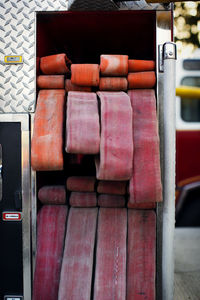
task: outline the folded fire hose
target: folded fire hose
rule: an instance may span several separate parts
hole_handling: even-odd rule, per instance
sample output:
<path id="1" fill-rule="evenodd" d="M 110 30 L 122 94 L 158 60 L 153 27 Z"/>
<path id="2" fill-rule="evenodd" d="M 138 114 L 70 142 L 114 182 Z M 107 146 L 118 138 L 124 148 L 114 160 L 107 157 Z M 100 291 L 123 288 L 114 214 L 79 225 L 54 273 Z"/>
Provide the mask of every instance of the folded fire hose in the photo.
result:
<path id="1" fill-rule="evenodd" d="M 70 79 L 66 79 L 65 82 L 65 88 L 66 92 L 73 91 L 80 91 L 91 92 L 91 87 L 83 86 L 72 84 L 71 80 Z"/>
<path id="2" fill-rule="evenodd" d="M 129 59 L 128 62 L 128 71 L 131 72 L 138 72 L 151 71 L 155 70 L 155 61 L 151 60 L 139 60 Z"/>
<path id="3" fill-rule="evenodd" d="M 71 80 L 72 84 L 83 86 L 98 86 L 99 84 L 99 65 L 97 64 L 72 64 L 71 67 Z"/>
<path id="4" fill-rule="evenodd" d="M 91 154 L 95 154 L 99 153 L 100 141 L 100 133 L 99 118 L 97 102 L 96 94 L 94 93 L 73 92 L 69 92 L 67 102 L 67 122 L 66 152 L 71 153 Z"/>
<path id="5" fill-rule="evenodd" d="M 64 89 L 64 75 L 41 75 L 37 77 L 37 84 L 38 88 L 43 89 Z"/>
<path id="6" fill-rule="evenodd" d="M 116 195 L 104 194 L 100 194 L 98 197 L 98 206 L 103 207 L 115 208 L 116 207 L 125 207 L 125 197 L 121 195 Z"/>
<path id="7" fill-rule="evenodd" d="M 126 55 L 101 55 L 100 60 L 100 69 L 101 75 L 106 76 L 116 76 L 120 77 L 123 76 L 127 76 L 128 70 L 128 56 Z"/>
<path id="8" fill-rule="evenodd" d="M 66 184 L 69 191 L 82 192 L 94 192 L 95 190 L 95 184 L 96 178 L 91 176 L 71 176 L 73 177 L 68 177 Z"/>
<path id="9" fill-rule="evenodd" d="M 92 192 L 72 192 L 70 196 L 70 205 L 73 207 L 96 207 L 97 205 L 97 198 L 96 193 Z"/>
<path id="10" fill-rule="evenodd" d="M 48 299 L 53 300 L 57 300 L 59 284 L 60 280 L 60 272 L 61 268 L 63 251 L 66 220 L 67 216 L 68 210 L 67 206 L 58 206 L 45 205 L 41 209 L 38 215 L 37 234 L 37 245 L 36 262 L 34 279 L 33 288 L 33 300 L 46 300 Z"/>
<path id="11" fill-rule="evenodd" d="M 98 96 L 100 97 L 101 107 L 101 129 L 100 152 L 100 157 L 95 159 L 96 167 L 96 175 L 98 179 L 103 180 L 129 180 L 131 176 L 132 172 L 133 147 L 132 132 L 132 110 L 131 106 L 130 99 L 126 93 L 120 92 L 97 92 Z"/>
<path id="12" fill-rule="evenodd" d="M 43 204 L 53 204 L 51 205 L 65 204 L 66 202 L 66 191 L 65 186 L 57 185 L 58 186 L 54 185 L 55 186 L 44 186 L 38 190 L 38 198 L 41 202 Z"/>
<path id="13" fill-rule="evenodd" d="M 130 97 L 133 111 L 133 134 L 134 146 L 133 169 L 133 175 L 130 181 L 129 188 L 130 197 L 129 199 L 130 203 L 135 203 L 158 202 L 162 201 L 162 188 L 161 184 L 160 161 L 159 144 L 158 127 L 156 113 L 156 102 L 154 90 L 139 90 L 129 91 L 128 93 Z"/>
<path id="14" fill-rule="evenodd" d="M 64 114 L 65 94 L 65 90 L 42 90 L 39 92 L 34 122 L 34 126 L 31 149 L 31 164 L 33 169 L 38 171 L 59 170 L 63 170 L 63 130 Z"/>
<path id="15" fill-rule="evenodd" d="M 128 83 L 126 78 L 120 77 L 101 77 L 100 79 L 99 86 L 99 90 L 104 91 L 126 91 L 128 86 Z"/>
<path id="16" fill-rule="evenodd" d="M 99 181 L 97 187 L 97 192 L 101 194 L 108 194 L 121 195 L 125 195 L 126 193 L 126 186 L 127 182 L 123 181 L 118 181 L 116 184 L 116 181 Z"/>
<path id="17" fill-rule="evenodd" d="M 97 208 L 71 208 L 69 214 L 68 223 L 65 242 L 65 246 L 63 256 L 58 298 L 54 299 L 63 300 L 69 300 L 90 299 L 91 295 L 92 276 L 93 268 L 93 261 L 95 238 L 97 218 Z"/>
<path id="18" fill-rule="evenodd" d="M 66 65 L 71 63 L 69 59 L 67 58 L 66 54 L 55 54 L 57 55 L 52 55 L 40 58 L 40 68 L 43 73 L 44 74 L 48 75 L 63 74 L 69 73 L 69 69 Z"/>
<path id="19" fill-rule="evenodd" d="M 127 261 L 127 300 L 155 299 L 155 279 L 156 271 L 155 273 L 156 237 L 156 216 L 154 211 L 144 211 L 134 210 L 128 209 L 128 238 Z"/>
<path id="20" fill-rule="evenodd" d="M 107 299 L 124 300 L 126 299 L 126 246 L 127 224 L 127 213 L 126 209 L 112 208 L 100 208 L 99 213 L 97 235 L 97 245 L 95 277 L 94 288 L 94 300 L 103 300 Z"/>
<path id="21" fill-rule="evenodd" d="M 162 190 L 160 174 L 159 140 L 157 124 L 155 94 L 153 88 L 156 82 L 155 61 L 130 60 L 127 55 L 101 55 L 99 64 L 72 64 L 64 53 L 41 58 L 40 67 L 43 74 L 37 77 L 38 88 L 47 90 L 40 90 L 38 95 L 31 151 L 31 160 L 32 168 L 37 171 L 52 171 L 64 169 L 63 139 L 65 95 L 67 91 L 66 135 L 65 146 L 67 154 L 66 186 L 48 184 L 38 190 L 38 198 L 43 205 L 38 214 L 38 227 L 36 265 L 33 289 L 33 300 L 91 300 L 103 300 L 107 299 L 126 300 L 147 298 L 151 300 L 155 300 L 155 279 L 156 265 L 155 261 L 156 239 L 156 226 L 155 203 L 162 200 Z M 83 173 L 84 159 L 91 156 L 93 164 L 95 160 L 94 172 Z M 70 210 L 68 219 L 68 207 L 64 205 L 69 197 Z M 127 84 L 131 90 L 126 95 Z M 68 77 L 71 64 L 71 79 Z M 75 177 L 74 170 L 78 171 Z M 96 178 L 94 173 L 96 168 Z"/>
<path id="22" fill-rule="evenodd" d="M 128 85 L 129 89 L 150 89 L 154 87 L 156 82 L 155 72 L 154 71 L 150 71 L 148 72 L 141 72 L 129 73 L 128 76 Z"/>

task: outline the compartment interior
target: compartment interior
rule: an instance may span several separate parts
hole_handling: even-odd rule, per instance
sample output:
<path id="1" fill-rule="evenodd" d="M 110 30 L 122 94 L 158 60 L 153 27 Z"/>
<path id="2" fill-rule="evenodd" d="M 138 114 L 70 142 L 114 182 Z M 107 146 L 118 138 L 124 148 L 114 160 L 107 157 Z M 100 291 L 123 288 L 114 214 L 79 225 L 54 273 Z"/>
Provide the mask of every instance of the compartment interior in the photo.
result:
<path id="1" fill-rule="evenodd" d="M 99 63 L 101 54 L 124 54 L 129 55 L 129 58 L 142 59 L 155 59 L 155 38 L 156 40 L 155 29 L 156 15 L 155 11 L 120 11 L 116 12 L 67 12 L 37 13 L 37 57 L 60 53 L 66 53 L 73 63 Z"/>
<path id="2" fill-rule="evenodd" d="M 128 54 L 130 59 L 135 59 L 156 60 L 156 11 L 138 11 L 92 12 L 41 12 L 37 13 L 37 31 L 36 44 L 37 58 L 54 54 L 62 53 L 66 53 L 69 59 L 74 63 L 100 63 L 100 54 Z M 37 190 L 44 185 L 58 184 L 65 185 L 67 176 L 78 175 L 95 175 L 94 157 L 90 155 L 85 155 L 82 159 L 81 165 L 74 163 L 69 165 L 70 155 L 63 149 L 65 165 L 64 171 L 44 172 L 37 172 Z M 39 64 L 37 67 L 37 74 L 39 74 Z M 65 140 L 65 127 L 64 129 L 64 142 Z"/>
<path id="3" fill-rule="evenodd" d="M 38 59 L 45 56 L 62 53 L 66 53 L 67 57 L 74 63 L 93 63 L 100 64 L 100 54 L 123 54 L 128 55 L 130 59 L 156 60 L 156 11 L 119 11 L 117 12 L 49 12 L 37 13 L 37 21 L 36 54 Z M 81 163 L 77 163 L 77 155 L 67 154 L 64 149 L 65 143 L 66 128 L 64 123 L 63 137 L 64 171 L 37 172 L 37 193 L 42 186 L 49 185 L 62 185 L 66 186 L 66 179 L 70 176 L 95 176 L 96 174 L 94 159 L 94 155 L 80 155 Z M 127 209 L 119 209 L 117 213 L 124 214 L 123 218 L 116 217 L 113 209 L 112 214 L 107 218 L 109 231 L 108 236 L 104 236 L 101 244 L 97 246 L 97 230 L 95 226 L 95 237 L 93 243 L 94 248 L 93 250 L 94 257 L 91 258 L 90 265 L 93 263 L 91 291 L 91 299 L 104 299 L 102 298 L 93 298 L 95 282 L 96 271 L 97 253 L 98 247 L 103 250 L 108 243 L 105 242 L 113 235 L 116 242 L 115 248 L 114 264 L 117 270 L 114 272 L 116 283 L 118 279 L 118 264 L 120 260 L 118 252 L 123 249 L 125 258 L 128 235 L 123 231 L 128 229 Z M 149 297 L 153 299 L 153 295 L 155 290 L 155 249 L 156 245 L 155 224 L 155 211 L 131 211 L 140 217 L 138 224 L 130 225 L 130 229 L 138 226 L 138 228 L 143 228 L 141 242 L 138 247 L 144 249 L 148 248 L 148 252 L 142 249 L 143 253 L 149 253 L 145 257 L 145 262 L 148 266 L 151 265 L 150 280 L 147 279 L 147 285 L 150 292 Z M 75 228 L 76 233 L 73 238 L 74 225 L 68 230 L 70 222 L 67 219 L 67 234 L 73 234 L 68 245 L 76 246 L 77 240 L 77 232 L 80 232 L 83 225 L 82 217 L 83 212 L 73 218 L 77 221 Z M 96 219 L 97 225 L 100 228 L 99 214 L 106 213 L 106 209 L 98 212 Z M 146 245 L 147 238 L 143 236 L 147 231 L 147 236 L 151 235 L 151 246 Z M 89 226 L 84 230 L 84 234 L 89 233 L 94 226 Z M 126 261 L 122 273 L 126 277 Z M 106 259 L 100 259 L 100 263 L 106 265 Z M 129 238 L 136 234 L 129 231 Z M 47 220 L 46 228 L 49 228 L 49 220 Z M 49 240 L 44 231 L 44 239 Z M 123 237 L 123 241 L 118 241 L 118 237 Z M 38 63 L 37 70 L 37 74 L 40 74 Z M 70 208 L 70 216 L 73 212 L 73 208 Z M 139 252 L 139 259 L 144 255 Z M 50 209 L 50 205 L 42 208 Z M 124 291 L 126 288 L 126 282 L 124 282 Z M 42 204 L 38 203 L 38 210 Z M 42 254 L 46 260 L 46 253 Z M 104 227 L 104 231 L 106 235 L 107 231 Z M 75 280 L 81 280 L 78 276 Z M 77 214 L 80 209 L 76 209 Z M 141 290 L 141 294 L 146 294 Z M 85 241 L 83 237 L 83 246 Z M 95 210 L 94 208 L 89 211 Z"/>

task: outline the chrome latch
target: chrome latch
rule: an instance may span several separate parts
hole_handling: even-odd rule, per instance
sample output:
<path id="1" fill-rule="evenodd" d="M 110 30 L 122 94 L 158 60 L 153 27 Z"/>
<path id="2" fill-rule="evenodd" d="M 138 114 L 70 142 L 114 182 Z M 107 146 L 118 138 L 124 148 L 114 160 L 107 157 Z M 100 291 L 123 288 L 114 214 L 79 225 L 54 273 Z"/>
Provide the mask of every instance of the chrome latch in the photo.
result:
<path id="1" fill-rule="evenodd" d="M 164 72 L 164 68 L 163 55 L 163 45 L 158 45 L 158 68 L 160 73 L 163 73 Z"/>
<path id="2" fill-rule="evenodd" d="M 177 55 L 176 44 L 172 42 L 166 42 L 163 46 L 163 57 L 164 61 L 166 59 L 172 59 L 176 60 L 177 59 Z"/>

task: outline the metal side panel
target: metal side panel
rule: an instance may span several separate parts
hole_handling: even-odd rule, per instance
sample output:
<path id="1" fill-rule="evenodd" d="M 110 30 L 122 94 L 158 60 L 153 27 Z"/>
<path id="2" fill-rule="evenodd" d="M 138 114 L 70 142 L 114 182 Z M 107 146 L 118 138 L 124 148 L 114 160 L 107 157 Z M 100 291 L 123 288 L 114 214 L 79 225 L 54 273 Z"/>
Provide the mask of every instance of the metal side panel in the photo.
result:
<path id="1" fill-rule="evenodd" d="M 30 143 L 29 114 L 0 114 L 0 143 L 2 146 L 2 200 L 0 203 L 1 216 L 0 214 L 0 228 L 2 237 L 0 261 L 1 266 L 0 297 L 2 300 L 6 296 L 13 298 L 31 300 L 31 246 L 30 215 Z M 12 219 L 17 214 L 21 214 L 22 220 Z M 5 212 L 12 215 L 11 221 L 5 217 Z"/>
<path id="2" fill-rule="evenodd" d="M 0 0 L 0 62 L 1 66 L 0 75 L 0 113 L 10 113 L 33 112 L 35 107 L 35 99 L 36 95 L 35 88 L 35 41 L 36 23 L 35 12 L 44 11 L 63 11 L 67 10 L 68 4 L 68 0 L 44 0 L 40 1 L 34 0 L 24 1 L 22 0 L 14 1 Z M 23 57 L 23 63 L 17 64 L 4 64 L 4 57 L 11 55 L 18 55 Z"/>
<path id="3" fill-rule="evenodd" d="M 161 171 L 163 190 L 165 185 L 164 178 L 165 178 L 164 161 L 164 149 L 165 151 L 164 134 L 165 127 L 164 120 L 164 85 L 168 84 L 164 79 L 164 72 L 162 56 L 163 43 L 171 41 L 171 32 L 172 28 L 171 11 L 166 12 L 158 11 L 156 14 L 156 49 L 157 63 L 156 67 L 157 75 L 157 108 L 159 123 L 160 148 Z M 162 254 L 163 246 L 162 248 L 163 238 L 163 203 L 158 203 L 157 206 L 157 249 L 156 258 L 157 262 L 156 275 L 156 299 L 162 300 L 163 279 L 162 276 Z M 162 200 L 165 201 L 165 199 Z"/>
<path id="4" fill-rule="evenodd" d="M 174 239 L 175 217 L 175 106 L 176 108 L 175 99 L 175 72 L 176 50 L 176 46 L 173 42 L 169 42 L 164 44 L 163 48 L 164 60 L 164 79 L 166 83 L 164 86 L 164 106 L 163 104 L 164 112 L 163 118 L 164 120 L 164 184 L 163 193 L 164 197 L 163 210 L 163 240 L 162 247 L 163 245 L 162 254 L 162 282 L 163 286 L 162 290 L 163 296 L 163 300 L 174 300 Z"/>
<path id="5" fill-rule="evenodd" d="M 37 222 L 37 190 L 36 185 L 37 187 L 36 176 L 36 171 L 34 171 L 31 167 L 31 231 L 32 237 L 31 235 L 32 249 L 32 281 L 33 283 L 35 268 L 36 253 L 37 239 L 37 230 L 36 226 Z M 35 114 L 30 114 L 30 121 L 31 135 L 31 139 L 32 139 L 34 124 L 34 118 Z"/>

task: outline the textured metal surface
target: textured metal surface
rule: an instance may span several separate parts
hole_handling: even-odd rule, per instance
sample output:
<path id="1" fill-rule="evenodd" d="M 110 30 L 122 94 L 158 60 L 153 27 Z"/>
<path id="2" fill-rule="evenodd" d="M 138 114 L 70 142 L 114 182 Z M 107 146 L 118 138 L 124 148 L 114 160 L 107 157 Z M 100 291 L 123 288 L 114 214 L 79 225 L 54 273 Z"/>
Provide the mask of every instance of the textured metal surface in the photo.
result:
<path id="1" fill-rule="evenodd" d="M 60 11 L 67 10 L 68 4 L 67 0 L 23 0 L 1 0 L 0 3 L 0 80 L 0 113 L 8 113 L 33 112 L 35 105 L 35 31 L 36 27 L 35 20 L 35 12 L 44 11 Z M 4 62 L 4 55 L 23 55 L 23 64 L 19 65 L 6 65 Z"/>

